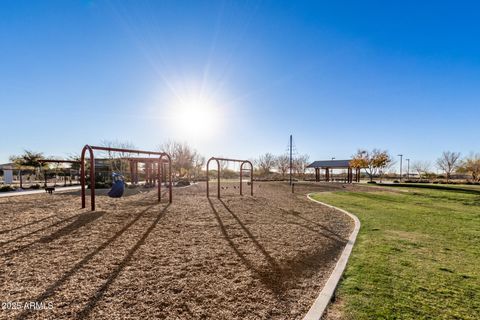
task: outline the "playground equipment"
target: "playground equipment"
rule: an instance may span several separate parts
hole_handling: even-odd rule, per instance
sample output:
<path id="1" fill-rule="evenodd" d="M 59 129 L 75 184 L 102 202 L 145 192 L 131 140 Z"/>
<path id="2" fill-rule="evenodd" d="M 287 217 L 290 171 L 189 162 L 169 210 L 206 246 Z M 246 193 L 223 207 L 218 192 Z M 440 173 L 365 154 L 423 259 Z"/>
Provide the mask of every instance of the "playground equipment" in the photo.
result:
<path id="1" fill-rule="evenodd" d="M 122 197 L 125 190 L 125 185 L 124 178 L 121 174 L 117 173 L 113 173 L 112 175 L 113 185 L 111 189 L 108 193 L 108 196 L 112 198 L 118 198 Z"/>
<path id="2" fill-rule="evenodd" d="M 120 158 L 129 162 L 131 182 L 133 184 L 139 184 L 139 171 L 138 164 L 142 162 L 145 166 L 144 168 L 145 170 L 145 179 L 147 185 L 154 186 L 155 184 L 154 174 L 155 170 L 155 164 L 159 165 L 158 164 L 158 159 L 153 158 L 137 157 L 124 157 Z M 163 159 L 161 164 L 163 165 L 161 170 L 162 174 L 161 181 L 166 182 L 166 177 L 164 174 L 165 170 L 164 166 L 168 164 L 167 160 Z"/>
<path id="3" fill-rule="evenodd" d="M 138 154 L 145 154 L 149 156 L 154 155 L 159 156 L 157 159 L 158 166 L 157 167 L 158 193 L 158 202 L 161 202 L 161 170 L 164 156 L 168 163 L 169 171 L 168 175 L 169 181 L 169 202 L 172 203 L 172 170 L 171 157 L 167 153 L 141 150 L 136 150 L 117 148 L 95 146 L 85 145 L 82 150 L 80 163 L 81 167 L 80 174 L 81 186 L 82 208 L 85 208 L 86 202 L 85 200 L 86 196 L 85 188 L 86 182 L 85 157 L 87 151 L 89 152 L 90 172 L 90 186 L 91 190 L 90 194 L 91 198 L 91 210 L 95 212 L 95 165 L 94 150 Z"/>
<path id="4" fill-rule="evenodd" d="M 249 181 L 250 186 L 251 196 L 253 196 L 253 164 L 248 160 L 243 160 L 224 158 L 215 157 L 211 157 L 207 162 L 207 174 L 206 181 L 207 197 L 209 197 L 209 165 L 212 160 L 216 161 L 217 165 L 217 197 L 220 198 L 222 193 L 220 192 L 221 188 L 220 184 L 221 170 L 220 161 L 225 161 L 236 162 L 240 163 L 240 185 L 239 189 L 240 195 L 243 195 L 243 188 L 242 184 L 243 174 L 244 170 L 249 170 L 244 168 L 245 163 L 250 165 L 250 183 Z"/>

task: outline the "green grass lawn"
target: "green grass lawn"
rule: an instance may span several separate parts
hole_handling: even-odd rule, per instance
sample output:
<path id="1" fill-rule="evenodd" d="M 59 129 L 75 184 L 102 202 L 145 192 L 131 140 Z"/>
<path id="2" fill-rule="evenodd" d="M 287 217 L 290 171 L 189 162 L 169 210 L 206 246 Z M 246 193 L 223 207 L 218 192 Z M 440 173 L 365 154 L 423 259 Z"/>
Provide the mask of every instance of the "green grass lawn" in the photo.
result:
<path id="1" fill-rule="evenodd" d="M 337 292 L 340 310 L 347 319 L 480 319 L 480 190 L 476 187 L 470 187 L 446 189 L 438 188 L 433 189 L 410 186 L 389 188 L 392 192 L 341 192 L 316 194 L 313 198 L 344 209 L 358 216 L 362 224 L 361 229 L 344 275 Z"/>

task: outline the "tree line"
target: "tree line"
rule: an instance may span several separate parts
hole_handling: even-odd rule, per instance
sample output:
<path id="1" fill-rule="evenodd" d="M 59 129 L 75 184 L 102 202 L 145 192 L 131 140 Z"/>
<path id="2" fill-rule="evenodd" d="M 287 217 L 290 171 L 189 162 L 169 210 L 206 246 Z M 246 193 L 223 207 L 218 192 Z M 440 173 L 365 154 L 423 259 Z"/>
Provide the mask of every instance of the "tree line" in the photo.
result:
<path id="1" fill-rule="evenodd" d="M 156 150 L 168 153 L 172 158 L 172 168 L 175 178 L 197 179 L 205 178 L 205 169 L 206 159 L 195 149 L 185 142 L 169 141 L 157 146 Z M 355 168 L 361 168 L 372 182 L 377 177 L 381 179 L 395 167 L 396 162 L 387 150 L 377 149 L 368 150 L 360 148 L 352 157 L 350 165 Z M 480 182 L 480 154 L 473 153 L 463 158 L 459 152 L 444 151 L 435 162 L 435 166 L 445 175 L 447 182 L 455 173 L 468 175 L 473 182 Z M 254 165 L 254 176 L 278 179 L 286 179 L 290 170 L 290 158 L 287 154 L 275 155 L 268 152 L 251 161 Z M 29 150 L 25 150 L 23 154 L 11 156 L 10 159 L 16 167 L 32 174 L 39 172 L 40 168 L 45 169 L 49 166 L 40 162 L 41 159 L 49 159 L 42 153 Z M 291 166 L 294 177 L 302 179 L 306 177 L 306 172 L 309 161 L 309 155 L 302 155 L 293 157 Z M 410 168 L 412 172 L 417 174 L 420 179 L 430 179 L 436 176 L 432 171 L 432 163 L 425 161 L 414 161 Z M 135 145 L 127 142 L 111 141 L 103 140 L 100 145 L 108 147 L 136 149 Z M 129 156 L 125 153 L 109 152 L 103 152 L 98 155 L 109 160 L 121 159 Z M 127 171 L 126 162 L 111 161 L 111 171 Z M 225 175 L 233 177 L 237 175 L 226 163 L 222 163 L 221 168 Z M 79 155 L 73 155 L 67 160 L 79 160 Z M 78 165 L 73 164 L 72 169 L 78 169 Z"/>
<path id="2" fill-rule="evenodd" d="M 168 141 L 155 148 L 155 151 L 167 152 L 171 156 L 172 162 L 172 170 L 175 177 L 195 180 L 204 179 L 206 175 L 205 168 L 206 162 L 206 158 L 186 142 Z M 279 176 L 284 180 L 289 172 L 290 160 L 287 155 L 274 155 L 270 153 L 266 153 L 255 159 L 250 159 L 254 166 L 254 175 L 258 177 L 268 177 Z M 45 156 L 44 153 L 25 149 L 22 155 L 11 155 L 10 160 L 14 165 L 16 170 L 21 170 L 27 174 L 38 174 L 41 170 L 45 171 L 53 166 L 58 166 L 58 164 L 46 164 L 39 161 L 42 159 L 60 159 L 62 158 L 51 156 Z M 96 151 L 96 159 L 107 159 L 108 166 L 110 171 L 121 172 L 128 173 L 128 162 L 120 160 L 128 158 L 129 154 L 125 152 Z M 301 155 L 292 158 L 292 174 L 298 178 L 303 178 L 308 165 L 309 155 Z M 138 149 L 133 143 L 114 140 L 102 140 L 99 145 L 109 148 L 132 149 Z M 238 173 L 231 169 L 227 162 L 221 162 L 221 170 L 224 177 L 236 177 Z M 80 160 L 80 155 L 70 155 L 67 160 Z M 79 169 L 79 164 L 72 164 L 71 169 Z M 214 166 L 212 171 L 218 170 Z"/>
<path id="3" fill-rule="evenodd" d="M 480 154 L 472 153 L 466 157 L 462 157 L 460 152 L 444 151 L 439 158 L 436 159 L 435 166 L 444 174 L 447 181 L 451 180 L 453 174 L 467 174 L 473 182 L 480 182 Z M 363 168 L 371 181 L 376 177 L 382 178 L 396 163 L 396 162 L 387 150 L 376 149 L 370 150 L 360 149 L 352 157 L 351 166 L 355 168 Z M 436 174 L 432 172 L 432 166 L 430 162 L 424 161 L 416 161 L 412 163 L 411 170 L 416 173 L 420 179 L 430 179 L 436 177 Z"/>

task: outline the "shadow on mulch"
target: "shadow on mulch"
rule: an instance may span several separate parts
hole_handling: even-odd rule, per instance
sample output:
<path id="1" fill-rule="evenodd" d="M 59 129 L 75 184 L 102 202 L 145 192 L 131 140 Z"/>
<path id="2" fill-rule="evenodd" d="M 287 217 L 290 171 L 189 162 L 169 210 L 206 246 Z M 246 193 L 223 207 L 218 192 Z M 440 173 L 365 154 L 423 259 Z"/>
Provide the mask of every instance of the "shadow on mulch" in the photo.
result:
<path id="1" fill-rule="evenodd" d="M 348 241 L 341 237 L 333 231 L 326 227 L 300 215 L 300 213 L 292 210 L 288 210 L 282 209 L 284 213 L 297 218 L 304 221 L 301 223 L 284 220 L 288 223 L 294 224 L 316 233 L 318 233 L 334 241 L 339 242 L 344 247 Z M 308 224 L 312 224 L 314 227 L 309 226 Z M 320 231 L 314 228 L 320 228 Z"/>
<path id="2" fill-rule="evenodd" d="M 25 227 L 33 225 L 51 218 L 55 216 L 56 215 L 51 215 L 44 218 L 37 220 L 31 222 L 20 226 L 15 227 L 15 228 L 3 230 L 0 230 L 0 234 L 4 234 L 7 233 L 24 228 Z"/>
<path id="3" fill-rule="evenodd" d="M 41 243 L 48 243 L 61 237 L 65 236 L 82 227 L 94 221 L 102 216 L 105 212 L 99 211 L 97 212 L 83 213 L 75 215 L 71 217 L 58 221 L 58 222 L 36 231 L 9 241 L 10 242 L 47 229 L 77 217 L 77 220 L 47 236 L 45 236 L 39 239 L 18 247 L 15 249 L 6 252 L 2 255 L 5 257 L 18 253 L 36 244 Z"/>
<path id="4" fill-rule="evenodd" d="M 240 250 L 239 245 L 236 244 L 229 235 L 224 223 L 220 216 L 211 199 L 208 198 L 209 203 L 213 211 L 222 233 L 225 239 L 236 254 L 241 260 L 248 269 L 254 272 L 259 279 L 263 283 L 276 295 L 280 295 L 284 290 L 282 285 L 276 281 L 272 281 L 272 277 L 269 276 L 260 270 L 255 267 L 253 262 L 248 259 Z M 249 237 L 265 257 L 267 261 L 271 266 L 274 273 L 278 273 L 280 268 L 276 262 L 268 253 L 258 242 L 248 229 L 240 222 L 242 229 L 246 230 L 246 232 Z M 226 205 L 220 200 L 224 206 Z M 228 208 L 230 213 L 232 213 Z M 233 213 L 232 215 L 236 217 Z"/>
<path id="5" fill-rule="evenodd" d="M 218 211 L 215 207 L 210 197 L 208 200 L 224 237 L 230 246 L 246 267 L 254 273 L 256 277 L 280 299 L 287 293 L 287 291 L 295 286 L 299 279 L 306 278 L 318 271 L 318 266 L 328 262 L 336 258 L 339 250 L 344 247 L 346 241 L 337 235 L 333 236 L 327 235 L 324 232 L 314 231 L 331 240 L 332 245 L 320 246 L 312 252 L 308 253 L 299 253 L 294 257 L 280 261 L 276 261 L 259 242 L 253 234 L 235 213 L 227 206 L 223 200 L 219 199 L 221 204 L 237 222 L 259 252 L 264 256 L 264 260 L 269 264 L 266 266 L 256 267 L 254 261 L 247 258 L 241 250 L 240 245 L 234 242 L 234 237 L 230 236 Z M 289 302 L 285 300 L 284 303 L 288 304 Z"/>
<path id="6" fill-rule="evenodd" d="M 9 243 L 15 242 L 19 240 L 48 229 L 56 226 L 63 223 L 71 220 L 82 215 L 82 213 L 79 213 L 64 219 L 58 221 L 52 224 L 42 228 L 38 229 L 35 230 L 26 234 L 22 235 L 10 240 L 0 243 L 0 247 L 1 247 Z"/>
<path id="7" fill-rule="evenodd" d="M 126 256 L 109 276 L 106 281 L 96 292 L 89 300 L 85 307 L 77 314 L 77 319 L 83 319 L 87 317 L 97 304 L 102 298 L 109 287 L 131 260 L 133 256 L 142 245 L 143 245 L 150 234 L 157 225 L 162 217 L 164 216 L 170 204 L 166 204 L 168 205 L 160 211 L 157 216 L 148 229 L 144 232 L 142 236 L 128 252 Z"/>
<path id="8" fill-rule="evenodd" d="M 61 237 L 68 235 L 78 229 L 102 217 L 105 213 L 105 211 L 96 211 L 90 212 L 78 216 L 76 220 L 64 227 L 58 230 L 52 234 L 41 238 L 37 241 L 40 243 L 47 243 L 55 240 Z"/>
<path id="9" fill-rule="evenodd" d="M 49 286 L 44 292 L 36 297 L 26 300 L 30 301 L 43 302 L 54 294 L 56 290 L 62 286 L 66 281 L 74 275 L 93 258 L 121 236 L 151 209 L 155 206 L 153 205 L 141 211 L 129 222 L 111 237 L 74 265 L 71 269 L 64 273 L 62 277 Z M 152 224 L 142 237 L 128 253 L 127 255 L 109 277 L 104 285 L 92 296 L 87 305 L 78 315 L 79 318 L 84 318 L 90 313 L 101 298 L 110 285 L 120 273 L 131 259 L 133 255 L 144 242 L 166 211 L 170 204 L 167 204 L 158 214 L 157 218 Z M 33 310 L 27 309 L 17 316 L 16 319 L 25 319 Z"/>

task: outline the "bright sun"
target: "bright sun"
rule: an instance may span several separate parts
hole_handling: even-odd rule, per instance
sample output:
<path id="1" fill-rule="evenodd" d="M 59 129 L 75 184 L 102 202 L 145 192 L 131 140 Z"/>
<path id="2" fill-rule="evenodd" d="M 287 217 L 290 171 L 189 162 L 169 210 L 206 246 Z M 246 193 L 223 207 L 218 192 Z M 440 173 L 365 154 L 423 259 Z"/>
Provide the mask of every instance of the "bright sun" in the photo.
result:
<path id="1" fill-rule="evenodd" d="M 218 108 L 215 108 L 214 104 L 208 101 L 200 99 L 189 99 L 173 105 L 170 111 L 171 113 L 169 118 L 172 120 L 171 124 L 177 135 L 187 138 L 206 138 L 212 136 L 217 130 L 219 123 L 219 112 Z"/>

